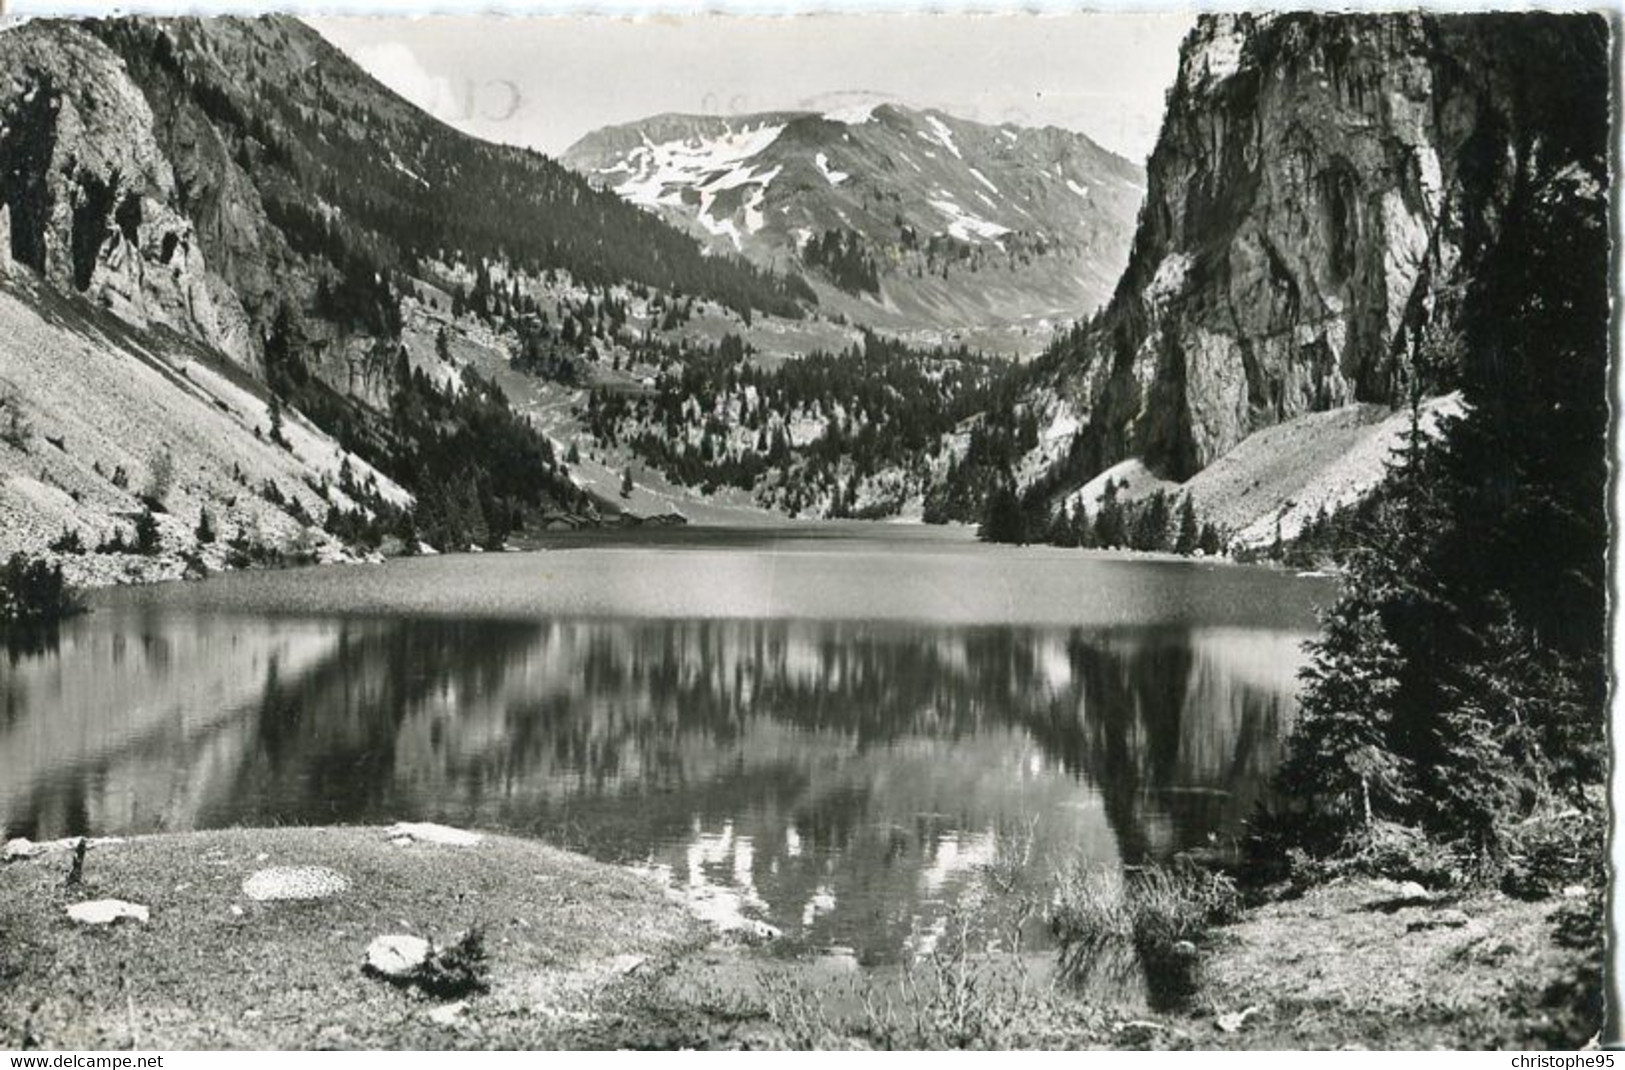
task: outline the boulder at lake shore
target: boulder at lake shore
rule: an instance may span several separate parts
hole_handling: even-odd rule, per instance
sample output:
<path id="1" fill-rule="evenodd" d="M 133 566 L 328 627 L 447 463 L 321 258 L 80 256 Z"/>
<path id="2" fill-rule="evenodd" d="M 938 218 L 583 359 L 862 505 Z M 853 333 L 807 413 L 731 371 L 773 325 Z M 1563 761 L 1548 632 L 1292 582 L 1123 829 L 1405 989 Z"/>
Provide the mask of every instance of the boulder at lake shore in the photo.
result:
<path id="1" fill-rule="evenodd" d="M 386 829 L 386 836 L 397 843 L 418 842 L 432 843 L 440 845 L 466 847 L 479 845 L 483 838 L 480 834 L 444 825 L 427 822 L 417 823 L 399 822 Z"/>

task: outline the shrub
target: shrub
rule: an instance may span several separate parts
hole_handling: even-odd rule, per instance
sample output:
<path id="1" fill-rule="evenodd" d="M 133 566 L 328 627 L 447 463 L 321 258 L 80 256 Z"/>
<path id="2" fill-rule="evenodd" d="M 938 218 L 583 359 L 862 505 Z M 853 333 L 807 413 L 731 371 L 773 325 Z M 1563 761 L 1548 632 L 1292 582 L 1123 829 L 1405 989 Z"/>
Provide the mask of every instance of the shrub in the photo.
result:
<path id="1" fill-rule="evenodd" d="M 172 453 L 166 449 L 158 454 L 153 461 L 142 495 L 142 499 L 153 511 L 163 511 L 168 497 L 173 488 L 175 466 Z"/>
<path id="2" fill-rule="evenodd" d="M 1508 855 L 1500 886 L 1505 893 L 1520 899 L 1535 900 L 1547 898 L 1574 884 L 1606 884 L 1606 874 L 1599 872 L 1606 854 L 1606 830 L 1600 807 L 1588 807 L 1538 815 L 1509 829 L 1505 836 Z"/>
<path id="3" fill-rule="evenodd" d="M 0 571 L 0 624 L 28 627 L 51 624 L 82 610 L 82 604 L 65 582 L 61 567 L 15 552 Z"/>
<path id="4" fill-rule="evenodd" d="M 1261 813 L 1254 818 L 1252 833 L 1248 836 L 1246 874 L 1249 894 L 1266 898 L 1287 898 L 1302 894 L 1310 887 L 1341 877 L 1356 875 L 1406 882 L 1413 881 L 1431 889 L 1453 888 L 1464 882 L 1472 857 L 1440 842 L 1414 827 L 1378 819 L 1345 834 L 1334 852 L 1322 853 L 1291 845 L 1293 832 L 1280 814 Z"/>
<path id="5" fill-rule="evenodd" d="M 1350 837 L 1341 856 L 1330 861 L 1329 873 L 1352 872 L 1399 881 L 1414 881 L 1430 888 L 1445 888 L 1460 884 L 1464 879 L 1462 859 L 1451 849 L 1416 828 L 1378 820 Z"/>
<path id="6" fill-rule="evenodd" d="M 1059 943 L 1062 974 L 1073 979 L 1083 978 L 1117 948 L 1130 946 L 1133 933 L 1133 915 L 1123 876 L 1119 872 L 1103 867 L 1074 866 L 1058 873 L 1048 915 L 1049 927 Z"/>
<path id="7" fill-rule="evenodd" d="M 9 387 L 0 391 L 0 439 L 17 450 L 26 452 L 33 432 L 32 424 L 24 414 L 20 398 L 15 389 Z"/>
<path id="8" fill-rule="evenodd" d="M 270 400 L 269 407 L 269 421 L 270 425 L 269 440 L 274 444 L 286 449 L 291 449 L 291 445 L 284 433 L 284 425 L 280 400 L 273 395 Z"/>
<path id="9" fill-rule="evenodd" d="M 996 833 L 993 858 L 981 867 L 982 878 L 993 891 L 1003 896 L 1013 895 L 1021 885 L 1032 861 L 1037 834 L 1038 817 L 1034 816 L 1018 822 L 1001 823 Z"/>
<path id="10" fill-rule="evenodd" d="M 456 999 L 489 990 L 487 956 L 482 928 L 476 926 L 469 929 L 448 945 L 435 948 L 411 976 L 411 982 L 429 995 L 442 999 Z"/>
<path id="11" fill-rule="evenodd" d="M 1048 919 L 1060 946 L 1062 975 L 1078 981 L 1105 965 L 1123 965 L 1124 949 L 1131 948 L 1144 970 L 1153 1007 L 1164 1009 L 1181 1006 L 1196 993 L 1200 946 L 1209 940 L 1211 928 L 1235 921 L 1242 905 L 1235 883 L 1226 876 L 1188 864 L 1171 867 L 1149 867 L 1124 875 L 1102 868 L 1075 867 L 1060 874 Z"/>
<path id="12" fill-rule="evenodd" d="M 85 553 L 85 546 L 81 535 L 78 529 L 64 528 L 61 534 L 49 544 L 49 548 L 55 553 L 77 555 Z"/>
<path id="13" fill-rule="evenodd" d="M 862 1009 L 852 1031 L 878 1048 L 893 1050 L 957 1049 L 990 1050 L 1054 1046 L 1052 1037 L 1045 1036 L 1056 1020 L 1055 1007 L 1031 984 L 1018 955 L 994 952 L 979 905 L 960 905 L 946 912 L 938 939 L 928 952 L 905 963 L 898 978 L 890 984 L 869 983 L 859 993 Z M 784 1009 L 796 1004 L 782 996 L 768 1005 L 775 1023 L 787 1025 Z"/>
<path id="14" fill-rule="evenodd" d="M 226 566 L 237 570 L 247 568 L 254 563 L 254 553 L 257 544 L 251 540 L 244 529 L 239 528 L 236 534 L 227 540 Z"/>

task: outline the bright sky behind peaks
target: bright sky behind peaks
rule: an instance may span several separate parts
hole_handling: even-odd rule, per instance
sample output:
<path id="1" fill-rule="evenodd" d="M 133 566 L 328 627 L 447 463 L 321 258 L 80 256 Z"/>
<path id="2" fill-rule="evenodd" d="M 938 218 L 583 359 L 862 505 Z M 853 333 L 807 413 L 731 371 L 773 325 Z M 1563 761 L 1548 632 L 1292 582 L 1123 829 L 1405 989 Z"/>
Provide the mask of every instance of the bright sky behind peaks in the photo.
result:
<path id="1" fill-rule="evenodd" d="M 597 16 L 502 17 L 442 16 L 420 18 L 314 17 L 309 22 L 393 90 L 456 127 L 483 138 L 535 148 L 555 156 L 592 130 L 665 112 L 729 114 L 777 110 L 829 110 L 882 101 L 937 108 L 968 120 L 1073 129 L 1138 162 L 1150 154 L 1161 119 L 1164 96 L 1175 75 L 1178 45 L 1194 21 L 1187 15 L 1086 13 L 1065 15 L 839 14 L 773 17 L 711 16 L 624 18 Z"/>

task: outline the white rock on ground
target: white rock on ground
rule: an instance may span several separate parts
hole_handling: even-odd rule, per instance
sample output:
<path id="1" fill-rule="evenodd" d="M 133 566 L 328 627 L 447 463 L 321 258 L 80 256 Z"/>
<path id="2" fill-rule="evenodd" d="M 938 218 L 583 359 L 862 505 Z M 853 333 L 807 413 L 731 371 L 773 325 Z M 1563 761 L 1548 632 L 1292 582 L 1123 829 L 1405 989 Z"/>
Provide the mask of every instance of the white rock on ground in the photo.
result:
<path id="1" fill-rule="evenodd" d="M 7 841 L 0 849 L 0 861 L 9 862 L 28 859 L 33 857 L 40 852 L 41 848 L 25 837 L 19 837 Z"/>
<path id="2" fill-rule="evenodd" d="M 1217 1028 L 1225 1033 L 1233 1033 L 1239 1031 L 1250 1017 L 1259 1011 L 1258 1006 L 1249 1006 L 1243 1010 L 1219 1015 L 1215 1021 Z"/>
<path id="3" fill-rule="evenodd" d="M 467 1007 L 467 1001 L 459 1001 L 434 1008 L 427 1012 L 427 1017 L 436 1024 L 449 1027 L 456 1024 Z"/>
<path id="4" fill-rule="evenodd" d="M 73 921 L 88 925 L 110 925 L 124 919 L 146 924 L 149 920 L 149 908 L 144 905 L 136 904 L 117 899 L 101 899 L 69 905 L 67 915 Z"/>
<path id="5" fill-rule="evenodd" d="M 80 837 L 67 837 L 50 841 L 34 842 L 25 837 L 17 837 L 6 842 L 0 849 L 0 862 L 24 861 L 49 853 L 68 852 L 74 850 Z M 85 840 L 87 850 L 123 842 L 122 837 L 92 837 Z"/>
<path id="6" fill-rule="evenodd" d="M 625 975 L 630 974 L 638 970 L 646 960 L 645 956 L 630 954 L 623 954 L 612 957 L 609 962 L 609 968 L 615 973 Z"/>
<path id="7" fill-rule="evenodd" d="M 480 834 L 435 823 L 417 823 L 399 822 L 386 829 L 386 836 L 392 840 L 425 842 L 449 846 L 475 846 L 484 839 Z"/>
<path id="8" fill-rule="evenodd" d="M 348 890 L 349 882 L 343 875 L 326 867 L 314 866 L 289 866 L 260 869 L 243 881 L 242 892 L 253 901 L 314 900 L 329 898 Z"/>
<path id="9" fill-rule="evenodd" d="M 373 939 L 366 950 L 366 967 L 370 971 L 385 977 L 398 979 L 407 977 L 427 960 L 430 950 L 430 945 L 427 940 L 416 936 L 401 934 L 379 936 Z"/>

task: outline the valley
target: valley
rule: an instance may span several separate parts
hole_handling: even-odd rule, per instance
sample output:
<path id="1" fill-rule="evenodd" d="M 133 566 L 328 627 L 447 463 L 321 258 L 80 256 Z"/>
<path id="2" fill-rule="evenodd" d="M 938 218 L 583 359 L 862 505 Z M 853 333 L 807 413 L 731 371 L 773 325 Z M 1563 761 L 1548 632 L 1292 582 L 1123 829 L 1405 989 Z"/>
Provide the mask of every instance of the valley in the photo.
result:
<path id="1" fill-rule="evenodd" d="M 67 566 L 76 579 L 178 575 L 253 560 L 320 560 L 497 545 L 528 530 L 641 521 L 768 524 L 847 517 L 985 525 L 996 500 L 1013 495 L 1023 519 L 1001 537 L 1076 543 L 1109 494 L 1136 534 L 1104 545 L 1173 551 L 1182 513 L 1193 512 L 1215 551 L 1266 555 L 1371 493 L 1411 424 L 1401 397 L 1419 306 L 1447 285 L 1409 260 L 1235 289 L 1225 323 L 1204 318 L 1222 281 L 1283 260 L 1289 237 L 1345 203 L 1331 190 L 1300 209 L 1289 167 L 1238 213 L 1179 206 L 1190 139 L 1214 111 L 1241 113 L 1249 77 L 1211 61 L 1252 24 L 1215 19 L 1188 46 L 1161 143 L 1144 169 L 1076 133 L 969 121 L 897 105 L 724 117 L 664 114 L 581 137 L 560 160 L 474 141 L 415 111 L 298 21 L 274 19 L 26 23 L 0 41 L 16 63 L 3 102 L 4 252 L 18 319 L 46 300 L 74 312 L 30 327 L 51 336 L 3 375 L 6 403 L 34 440 L 0 447 L 2 550 L 49 554 L 76 531 L 89 552 Z M 166 423 L 148 421 L 87 478 L 53 446 L 74 422 L 73 400 L 40 385 L 53 354 L 112 335 L 117 350 L 193 377 L 191 397 L 235 418 L 193 441 L 228 475 L 245 433 L 268 442 L 270 412 L 311 441 L 283 451 L 290 484 L 261 509 L 267 476 L 246 476 L 248 495 L 189 473 L 149 552 L 106 564 L 95 551 L 142 516 L 142 488 L 116 485 L 176 454 Z M 468 410 L 462 440 L 507 436 L 510 461 L 448 445 L 429 423 L 474 382 L 513 426 L 499 432 Z M 1346 207 L 1399 234 L 1430 225 L 1467 194 L 1446 166 L 1414 209 Z M 1292 104 L 1302 120 L 1329 130 L 1361 100 L 1306 95 Z M 1387 110 L 1420 160 L 1457 133 Z M 1446 357 L 1416 386 L 1427 410 L 1458 412 Z M 238 553 L 188 537 L 206 510 L 230 528 Z M 383 478 L 370 499 L 338 491 L 342 467 Z M 296 69 L 288 89 L 261 111 L 252 94 Z M 210 366 L 239 396 L 202 381 Z M 236 63 L 250 72 L 240 87 L 223 76 Z"/>
<path id="2" fill-rule="evenodd" d="M 910 67 L 917 93 L 890 103 L 689 115 L 669 85 L 653 109 L 641 82 L 697 77 L 681 49 L 619 51 L 604 84 L 551 86 L 584 119 L 545 152 L 527 132 L 552 98 L 486 141 L 387 86 L 418 77 L 415 21 L 366 20 L 382 37 L 348 51 L 294 16 L 0 21 L 0 888 L 0 980 L 0 1044 L 423 1046 L 1161 1047 L 1392 1044 L 1571 1048 L 1603 1042 L 1610 636 L 1611 24 L 1595 14 L 1223 13 L 1112 56 L 1106 15 L 1054 17 L 1078 36 L 1042 76 L 1084 114 L 1142 63 L 1167 61 L 1168 84 L 1139 92 L 1161 117 L 1131 161 L 1077 128 L 972 121 L 945 107 L 937 71 Z M 850 56 L 797 21 L 717 19 L 474 22 L 489 56 L 567 25 L 584 56 L 617 34 L 782 35 L 783 78 L 842 73 L 821 99 L 867 99 L 874 44 Z M 1021 22 L 936 14 L 930 27 L 1009 66 L 1037 56 L 983 48 Z"/>

